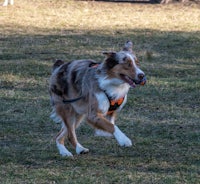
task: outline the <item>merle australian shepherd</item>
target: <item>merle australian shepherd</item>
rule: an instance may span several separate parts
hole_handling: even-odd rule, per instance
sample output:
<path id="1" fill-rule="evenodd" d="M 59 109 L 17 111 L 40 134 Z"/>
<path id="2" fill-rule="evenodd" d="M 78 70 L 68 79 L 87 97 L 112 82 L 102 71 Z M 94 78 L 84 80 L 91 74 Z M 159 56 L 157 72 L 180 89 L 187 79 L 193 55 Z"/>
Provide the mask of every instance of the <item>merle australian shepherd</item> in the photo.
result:
<path id="1" fill-rule="evenodd" d="M 50 80 L 50 93 L 53 110 L 51 116 L 56 122 L 60 121 L 62 125 L 61 129 L 56 138 L 56 142 L 59 152 L 63 156 L 73 156 L 71 152 L 65 147 L 64 143 L 66 136 L 71 144 L 75 149 L 77 154 L 87 153 L 89 150 L 81 145 L 77 139 L 76 133 L 75 131 L 83 119 L 84 117 L 87 122 L 95 128 L 97 135 L 112 135 L 116 139 L 120 146 L 128 147 L 132 146 L 132 142 L 118 127 L 114 122 L 115 121 L 116 113 L 120 111 L 127 101 L 127 94 L 131 86 L 133 88 L 137 85 L 144 85 L 146 81 L 144 72 L 139 68 L 137 59 L 132 50 L 132 42 L 128 41 L 120 52 L 104 52 L 106 57 L 104 61 L 100 63 L 93 60 L 75 60 L 71 62 L 65 62 L 58 60 L 54 63 Z"/>

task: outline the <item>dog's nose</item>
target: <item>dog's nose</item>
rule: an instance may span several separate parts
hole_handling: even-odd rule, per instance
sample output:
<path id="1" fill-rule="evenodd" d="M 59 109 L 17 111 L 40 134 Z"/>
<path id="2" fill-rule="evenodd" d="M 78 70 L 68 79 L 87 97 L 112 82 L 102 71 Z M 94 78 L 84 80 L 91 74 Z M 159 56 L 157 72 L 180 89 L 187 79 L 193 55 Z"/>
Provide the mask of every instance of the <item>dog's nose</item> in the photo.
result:
<path id="1" fill-rule="evenodd" d="M 143 80 L 145 76 L 145 74 L 143 73 L 139 73 L 138 75 L 138 79 L 141 80 Z"/>

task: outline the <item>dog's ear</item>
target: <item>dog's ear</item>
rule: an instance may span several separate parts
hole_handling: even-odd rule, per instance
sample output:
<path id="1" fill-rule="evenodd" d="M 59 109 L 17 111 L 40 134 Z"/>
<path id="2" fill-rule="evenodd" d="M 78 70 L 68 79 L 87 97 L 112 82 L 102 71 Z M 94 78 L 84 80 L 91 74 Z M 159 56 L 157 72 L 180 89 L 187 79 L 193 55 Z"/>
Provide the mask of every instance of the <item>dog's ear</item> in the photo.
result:
<path id="1" fill-rule="evenodd" d="M 108 52 L 104 51 L 103 53 L 107 58 L 111 57 L 115 57 L 116 56 L 116 52 L 111 52 L 113 51 Z"/>
<path id="2" fill-rule="evenodd" d="M 105 54 L 107 58 L 106 58 L 105 62 L 108 69 L 111 69 L 112 68 L 119 63 L 116 56 L 116 52 L 103 52 L 104 56 Z"/>
<path id="3" fill-rule="evenodd" d="M 64 64 L 64 61 L 60 60 L 56 60 L 53 65 L 52 70 L 53 71 L 57 68 L 63 64 Z"/>
<path id="4" fill-rule="evenodd" d="M 132 47 L 133 49 L 133 43 L 131 41 L 127 41 L 124 46 L 123 49 L 124 51 L 128 51 L 132 53 L 133 52 Z"/>

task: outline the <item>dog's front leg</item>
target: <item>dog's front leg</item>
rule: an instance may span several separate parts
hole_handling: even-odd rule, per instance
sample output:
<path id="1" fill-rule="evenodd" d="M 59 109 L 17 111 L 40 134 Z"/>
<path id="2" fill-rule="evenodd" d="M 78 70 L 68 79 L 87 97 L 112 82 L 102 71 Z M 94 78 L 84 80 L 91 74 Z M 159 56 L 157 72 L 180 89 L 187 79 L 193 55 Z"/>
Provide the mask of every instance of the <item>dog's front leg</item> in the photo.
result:
<path id="1" fill-rule="evenodd" d="M 131 147 L 132 146 L 132 142 L 119 128 L 115 125 L 114 124 L 115 130 L 113 134 L 116 139 L 118 142 L 120 146 Z"/>
<path id="2" fill-rule="evenodd" d="M 98 114 L 96 115 L 89 115 L 88 118 L 88 122 L 96 128 L 107 132 L 113 134 L 115 138 L 118 142 L 120 146 L 123 146 L 128 147 L 132 146 L 132 143 L 130 139 L 115 125 L 109 121 L 104 117 L 102 116 L 104 115 Z"/>
<path id="3" fill-rule="evenodd" d="M 95 129 L 95 136 L 110 137 L 114 136 L 113 135 L 113 134 L 106 132 L 100 129 Z M 115 124 L 115 121 L 116 113 L 114 112 L 108 115 L 106 115 L 106 119 L 112 123 L 113 124 Z"/>

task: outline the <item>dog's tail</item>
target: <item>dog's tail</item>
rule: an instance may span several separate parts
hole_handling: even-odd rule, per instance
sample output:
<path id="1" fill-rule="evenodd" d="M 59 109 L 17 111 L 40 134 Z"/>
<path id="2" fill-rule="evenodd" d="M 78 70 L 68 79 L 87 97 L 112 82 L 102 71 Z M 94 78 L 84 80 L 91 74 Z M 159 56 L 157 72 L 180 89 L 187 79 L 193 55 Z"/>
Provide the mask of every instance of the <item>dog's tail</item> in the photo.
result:
<path id="1" fill-rule="evenodd" d="M 64 61 L 60 60 L 56 60 L 52 68 L 52 72 L 57 68 L 63 64 L 64 64 Z"/>
<path id="2" fill-rule="evenodd" d="M 55 123 L 59 123 L 63 121 L 61 119 L 57 114 L 55 109 L 54 107 L 51 113 L 50 117 Z"/>

